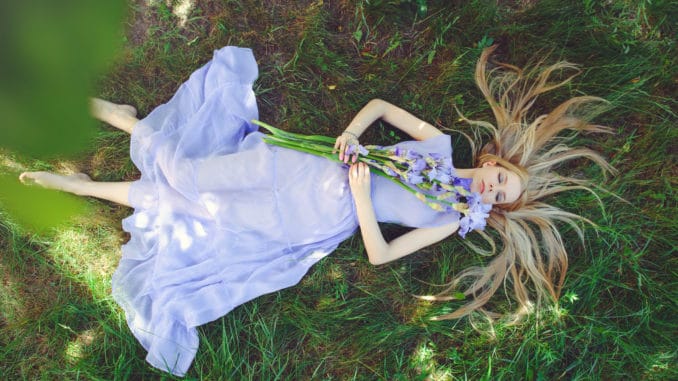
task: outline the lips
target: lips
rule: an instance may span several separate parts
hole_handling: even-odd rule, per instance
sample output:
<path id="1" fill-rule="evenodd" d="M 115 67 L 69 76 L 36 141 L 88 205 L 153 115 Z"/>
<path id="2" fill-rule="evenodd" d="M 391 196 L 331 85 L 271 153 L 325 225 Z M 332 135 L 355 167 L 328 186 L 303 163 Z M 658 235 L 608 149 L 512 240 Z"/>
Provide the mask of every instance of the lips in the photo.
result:
<path id="1" fill-rule="evenodd" d="M 485 189 L 485 185 L 484 180 L 481 180 L 480 188 L 480 192 L 481 194 L 483 193 Z"/>

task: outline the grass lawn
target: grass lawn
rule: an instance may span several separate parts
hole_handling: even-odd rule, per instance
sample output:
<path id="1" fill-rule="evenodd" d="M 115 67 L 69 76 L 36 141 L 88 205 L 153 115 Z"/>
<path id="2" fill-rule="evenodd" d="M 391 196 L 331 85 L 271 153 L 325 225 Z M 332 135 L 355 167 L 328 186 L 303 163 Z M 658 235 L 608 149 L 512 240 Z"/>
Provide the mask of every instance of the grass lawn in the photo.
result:
<path id="1" fill-rule="evenodd" d="M 495 59 L 521 66 L 549 53 L 546 63 L 563 59 L 583 65 L 581 74 L 569 85 L 539 99 L 535 110 L 545 112 L 569 97 L 586 94 L 609 99 L 612 107 L 595 120 L 616 130 L 614 135 L 577 137 L 576 142 L 599 150 L 620 172 L 607 180 L 588 162 L 571 163 L 561 171 L 593 178 L 604 207 L 588 192 L 573 191 L 548 202 L 591 219 L 599 228 L 587 226 L 584 245 L 571 228 L 562 226 L 571 264 L 559 305 L 544 308 L 519 325 L 489 324 L 481 318 L 431 322 L 430 317 L 455 310 L 462 302 L 423 302 L 411 296 L 434 293 L 460 269 L 488 262 L 455 237 L 385 266 L 369 265 L 358 234 L 313 268 L 298 286 L 261 297 L 200 328 L 200 349 L 186 379 L 224 380 L 315 379 L 339 380 L 574 379 L 677 380 L 677 283 L 676 162 L 678 78 L 676 43 L 678 3 L 670 0 L 563 1 L 557 0 L 487 1 L 366 0 L 272 1 L 235 0 L 199 1 L 129 0 L 116 60 L 98 77 L 92 95 L 136 106 L 142 116 L 170 98 L 182 82 L 221 46 L 235 45 L 253 48 L 261 74 L 255 85 L 261 119 L 289 131 L 337 136 L 370 98 L 382 98 L 450 131 L 455 147 L 455 166 L 472 166 L 468 145 L 457 131 L 470 132 L 453 107 L 471 119 L 492 120 L 491 111 L 473 82 L 473 69 L 483 47 L 499 44 Z M 130 333 L 121 310 L 110 297 L 110 280 L 126 238 L 119 223 L 131 210 L 92 198 L 84 203 L 84 211 L 59 226 L 36 233 L 24 227 L 7 209 L 0 209 L 0 379 L 85 379 L 101 380 L 174 378 L 145 364 L 145 352 Z M 64 159 L 0 151 L 0 173 L 15 177 L 22 170 L 84 171 L 99 181 L 135 180 L 139 175 L 128 156 L 128 135 L 103 124 L 97 125 L 87 150 Z M 379 122 L 365 134 L 364 142 L 386 144 L 407 138 Z M 511 298 L 499 291 L 490 303 L 495 310 L 511 310 Z M 383 226 L 387 239 L 404 232 L 399 226 Z"/>

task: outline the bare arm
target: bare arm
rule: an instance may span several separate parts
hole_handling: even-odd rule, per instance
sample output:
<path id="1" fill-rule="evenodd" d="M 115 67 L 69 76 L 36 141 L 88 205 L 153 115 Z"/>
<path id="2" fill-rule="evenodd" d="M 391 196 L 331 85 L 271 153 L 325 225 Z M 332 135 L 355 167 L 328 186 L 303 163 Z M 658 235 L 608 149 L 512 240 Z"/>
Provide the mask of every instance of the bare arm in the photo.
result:
<path id="1" fill-rule="evenodd" d="M 384 239 L 377 221 L 370 194 L 370 178 L 369 167 L 363 163 L 358 163 L 351 166 L 349 170 L 349 180 L 356 208 L 361 231 L 367 253 L 370 263 L 377 265 L 386 263 L 410 254 L 422 248 L 436 243 L 454 233 L 459 227 L 458 222 L 433 228 L 419 228 L 405 234 L 389 242 Z"/>
<path id="2" fill-rule="evenodd" d="M 417 140 L 423 140 L 443 134 L 442 132 L 430 124 L 418 118 L 406 111 L 392 104 L 380 99 L 373 99 L 364 106 L 355 116 L 346 129 L 346 130 L 359 136 L 364 132 L 367 127 L 380 118 L 409 135 Z"/>
<path id="3" fill-rule="evenodd" d="M 382 119 L 417 140 L 425 140 L 442 134 L 442 132 L 430 124 L 418 118 L 406 111 L 392 104 L 380 99 L 373 99 L 364 106 L 356 115 L 349 124 L 344 132 L 337 140 L 335 147 L 339 152 L 339 159 L 348 162 L 348 157 L 344 160 L 344 154 L 349 144 L 353 144 L 357 142 L 357 138 L 373 123 L 378 119 Z M 353 162 L 356 162 L 357 156 L 353 156 Z M 351 142 L 352 138 L 355 138 L 356 142 Z"/>

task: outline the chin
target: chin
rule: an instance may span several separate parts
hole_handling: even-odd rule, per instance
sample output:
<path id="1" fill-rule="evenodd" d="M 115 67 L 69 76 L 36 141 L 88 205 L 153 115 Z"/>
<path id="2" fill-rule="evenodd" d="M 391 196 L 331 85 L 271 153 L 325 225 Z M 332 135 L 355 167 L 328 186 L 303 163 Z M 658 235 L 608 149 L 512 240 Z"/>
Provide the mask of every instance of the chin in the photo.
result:
<path id="1" fill-rule="evenodd" d="M 471 192 L 475 192 L 480 193 L 480 185 L 479 187 L 480 182 L 475 179 L 473 179 L 471 183 L 470 188 Z"/>

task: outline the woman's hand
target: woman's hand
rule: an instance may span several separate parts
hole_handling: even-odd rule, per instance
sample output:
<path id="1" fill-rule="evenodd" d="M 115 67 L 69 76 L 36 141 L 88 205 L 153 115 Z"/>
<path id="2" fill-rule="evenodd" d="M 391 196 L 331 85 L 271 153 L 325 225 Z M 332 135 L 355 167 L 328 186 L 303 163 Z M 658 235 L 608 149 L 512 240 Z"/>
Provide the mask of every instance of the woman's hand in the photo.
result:
<path id="1" fill-rule="evenodd" d="M 369 167 L 367 164 L 360 162 L 351 165 L 348 172 L 349 179 L 349 183 L 354 199 L 357 197 L 362 197 L 366 196 L 369 197 L 371 188 L 370 183 L 371 177 Z"/>
<path id="2" fill-rule="evenodd" d="M 333 153 L 339 151 L 339 160 L 343 162 L 347 164 L 350 159 L 353 164 L 357 161 L 358 156 L 357 147 L 359 143 L 358 139 L 356 135 L 350 132 L 345 132 L 338 136 L 334 146 Z M 356 149 L 351 156 L 350 146 Z"/>

